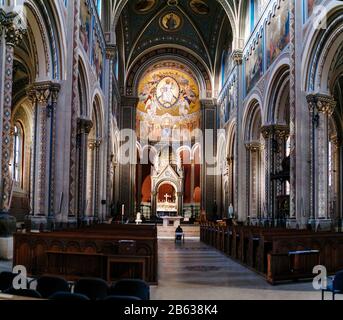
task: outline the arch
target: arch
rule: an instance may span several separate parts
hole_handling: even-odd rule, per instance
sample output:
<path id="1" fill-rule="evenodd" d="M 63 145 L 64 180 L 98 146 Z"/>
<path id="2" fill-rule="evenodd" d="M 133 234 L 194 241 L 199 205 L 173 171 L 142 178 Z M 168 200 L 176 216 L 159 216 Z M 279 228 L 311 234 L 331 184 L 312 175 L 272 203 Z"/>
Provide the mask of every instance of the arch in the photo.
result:
<path id="1" fill-rule="evenodd" d="M 227 133 L 227 143 L 226 150 L 227 154 L 233 154 L 232 149 L 232 141 L 234 137 L 235 139 L 237 126 L 236 119 L 235 119 L 231 121 L 230 122 L 228 126 Z"/>
<path id="2" fill-rule="evenodd" d="M 54 12 L 59 11 L 55 4 L 48 2 L 40 3 L 30 0 L 24 2 L 24 10 L 23 14 L 27 21 L 29 31 L 28 33 L 31 43 L 35 43 L 36 52 L 35 53 L 36 65 L 39 64 L 37 80 L 44 80 L 50 78 L 58 80 L 64 76 L 65 39 L 63 38 L 65 33 L 60 31 L 64 30 L 64 29 L 60 21 L 57 21 L 51 17 L 58 17 L 58 14 L 51 14 Z M 59 42 L 60 36 L 62 36 L 62 40 Z M 55 37 L 58 33 L 59 37 Z"/>
<path id="3" fill-rule="evenodd" d="M 266 96 L 266 106 L 267 106 L 264 110 L 264 119 L 263 123 L 267 124 L 267 123 L 271 124 L 278 123 L 282 124 L 286 124 L 286 117 L 282 115 L 282 111 L 287 112 L 284 110 L 285 104 L 282 107 L 283 97 L 289 95 L 289 90 L 286 92 L 289 88 L 290 74 L 289 64 L 286 64 L 284 60 L 283 62 L 280 62 L 280 65 L 276 67 L 267 86 L 268 90 Z"/>
<path id="4" fill-rule="evenodd" d="M 127 76 L 125 80 L 126 90 L 127 94 L 137 96 L 139 80 L 148 68 L 157 63 L 163 61 L 175 61 L 185 65 L 191 70 L 198 82 L 202 99 L 208 98 L 208 95 L 212 96 L 213 85 L 210 77 L 211 73 L 206 64 L 197 54 L 188 49 L 174 44 L 172 49 L 158 46 L 153 47 L 149 50 L 144 52 L 134 60 L 127 71 Z"/>
<path id="5" fill-rule="evenodd" d="M 327 9 L 327 27 L 323 29 L 310 28 L 312 32 L 308 36 L 308 41 L 304 48 L 309 52 L 313 52 L 309 60 L 305 59 L 302 68 L 304 70 L 303 89 L 308 92 L 318 92 L 330 94 L 332 90 L 332 83 L 330 75 L 334 73 L 333 69 L 338 58 L 340 50 L 343 48 L 343 17 L 341 13 L 343 6 L 343 4 L 330 4 Z"/>
<path id="6" fill-rule="evenodd" d="M 262 124 L 262 114 L 261 101 L 259 97 L 255 95 L 251 99 L 246 109 L 243 117 L 242 134 L 242 135 L 245 139 L 245 141 L 250 141 L 253 137 L 257 138 L 256 135 L 256 131 L 254 131 L 254 123 L 256 123 L 255 119 L 259 116 L 261 119 L 261 126 Z"/>
<path id="7" fill-rule="evenodd" d="M 104 110 L 104 102 L 101 93 L 98 88 L 96 89 L 93 94 L 92 101 L 94 102 L 89 106 L 92 108 L 92 112 L 96 111 L 97 121 L 97 126 L 98 124 L 97 131 L 97 139 L 101 139 L 106 136 L 105 135 L 105 131 L 104 121 L 105 117 Z"/>
<path id="8" fill-rule="evenodd" d="M 90 113 L 88 108 L 90 99 L 89 96 L 89 85 L 87 73 L 83 59 L 80 55 L 78 61 L 79 67 L 78 85 L 79 95 L 79 116 L 81 116 L 88 117 Z"/>

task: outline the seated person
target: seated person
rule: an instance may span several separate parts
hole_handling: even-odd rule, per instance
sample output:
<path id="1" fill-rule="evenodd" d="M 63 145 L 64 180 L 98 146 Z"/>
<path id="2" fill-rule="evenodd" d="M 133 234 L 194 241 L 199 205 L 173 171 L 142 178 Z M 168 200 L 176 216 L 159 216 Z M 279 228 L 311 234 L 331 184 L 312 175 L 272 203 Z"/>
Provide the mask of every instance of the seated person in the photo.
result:
<path id="1" fill-rule="evenodd" d="M 175 239 L 177 240 L 175 241 L 181 241 L 183 236 L 183 228 L 182 230 L 181 226 L 178 226 L 175 233 L 176 233 Z"/>

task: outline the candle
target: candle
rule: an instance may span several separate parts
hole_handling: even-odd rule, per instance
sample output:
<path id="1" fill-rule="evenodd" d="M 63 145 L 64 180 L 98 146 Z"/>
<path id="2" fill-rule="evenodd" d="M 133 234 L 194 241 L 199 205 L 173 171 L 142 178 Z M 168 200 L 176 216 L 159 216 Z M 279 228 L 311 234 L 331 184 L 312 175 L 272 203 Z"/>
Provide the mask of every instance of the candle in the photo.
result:
<path id="1" fill-rule="evenodd" d="M 123 203 L 122 208 L 122 216 L 124 216 L 125 212 L 125 206 Z"/>

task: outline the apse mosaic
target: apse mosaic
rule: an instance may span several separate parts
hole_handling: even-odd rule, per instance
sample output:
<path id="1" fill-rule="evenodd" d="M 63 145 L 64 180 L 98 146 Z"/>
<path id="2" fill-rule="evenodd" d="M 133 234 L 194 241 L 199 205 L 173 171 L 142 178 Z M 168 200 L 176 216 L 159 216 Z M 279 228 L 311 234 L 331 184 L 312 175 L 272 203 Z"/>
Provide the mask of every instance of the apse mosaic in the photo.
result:
<path id="1" fill-rule="evenodd" d="M 173 136 L 177 139 L 180 138 L 173 135 L 180 130 L 187 130 L 190 132 L 200 127 L 200 111 L 199 88 L 197 82 L 188 68 L 178 63 L 169 61 L 157 64 L 147 70 L 141 79 L 138 86 L 138 92 L 139 100 L 137 114 L 137 118 L 139 131 L 138 134 L 145 137 L 149 136 L 149 139 L 155 141 Z"/>
<path id="2" fill-rule="evenodd" d="M 289 43 L 290 41 L 290 16 L 289 7 L 288 3 L 283 3 L 280 8 L 276 13 L 275 17 L 272 18 L 270 23 L 267 28 L 266 36 L 267 58 L 267 67 L 268 69 L 271 65 Z"/>

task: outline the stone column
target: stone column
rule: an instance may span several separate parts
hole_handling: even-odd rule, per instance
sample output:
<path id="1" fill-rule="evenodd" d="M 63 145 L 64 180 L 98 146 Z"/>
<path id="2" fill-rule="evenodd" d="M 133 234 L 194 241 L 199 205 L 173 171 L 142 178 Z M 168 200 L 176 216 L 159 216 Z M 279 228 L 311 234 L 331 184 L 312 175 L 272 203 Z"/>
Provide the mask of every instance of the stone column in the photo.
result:
<path id="1" fill-rule="evenodd" d="M 208 217 L 212 217 L 213 213 L 214 206 L 216 198 L 216 175 L 217 171 L 216 168 L 215 157 L 217 150 L 216 141 L 217 143 L 216 116 L 216 108 L 213 100 L 201 100 L 202 112 L 202 131 L 203 135 L 202 148 L 202 161 L 203 159 L 202 167 L 201 180 L 202 200 L 201 211 L 207 214 Z M 211 141 L 206 141 L 206 131 L 207 130 L 212 134 Z M 219 205 L 217 202 L 217 212 L 219 209 Z"/>
<path id="2" fill-rule="evenodd" d="M 150 213 L 151 217 L 149 218 L 155 218 L 155 216 L 157 213 L 157 199 L 158 193 L 157 191 L 153 191 L 151 194 L 151 211 Z"/>
<path id="3" fill-rule="evenodd" d="M 262 150 L 262 144 L 258 141 L 253 141 L 245 144 L 246 149 L 246 153 L 247 185 L 246 193 L 247 209 L 247 218 L 252 220 L 250 221 L 255 222 L 262 219 L 269 219 L 269 216 L 262 216 L 266 213 L 261 211 L 262 205 L 261 201 L 260 180 L 260 169 L 259 171 L 261 148 Z"/>
<path id="4" fill-rule="evenodd" d="M 93 126 L 93 122 L 89 119 L 83 118 L 78 118 L 78 147 L 79 149 L 78 174 L 79 179 L 78 184 L 78 222 L 81 223 L 85 216 L 87 208 L 87 164 L 88 142 L 88 137 L 91 130 Z"/>
<path id="5" fill-rule="evenodd" d="M 308 102 L 312 123 L 312 141 L 311 150 L 312 160 L 311 171 L 312 181 L 311 185 L 312 201 L 312 208 L 311 223 L 317 227 L 320 223 L 322 229 L 331 227 L 331 218 L 329 215 L 329 210 L 328 179 L 329 175 L 328 160 L 329 135 L 328 124 L 329 118 L 335 109 L 336 103 L 331 96 L 317 93 L 319 94 L 311 94 L 306 97 Z"/>
<path id="6" fill-rule="evenodd" d="M 107 112 L 108 116 L 107 123 L 107 153 L 106 176 L 106 216 L 110 217 L 111 206 L 113 205 L 114 197 L 113 191 L 114 183 L 114 177 L 110 176 L 115 174 L 114 173 L 111 168 L 112 168 L 113 157 L 112 152 L 112 146 L 110 145 L 111 138 L 111 134 L 112 121 L 114 116 L 113 111 L 113 96 L 115 76 L 114 75 L 114 67 L 116 63 L 117 55 L 117 47 L 114 45 L 108 45 L 106 48 L 106 72 L 105 91 L 107 95 L 108 110 Z"/>
<path id="7" fill-rule="evenodd" d="M 276 224 L 276 220 L 280 218 L 277 211 L 277 205 L 276 196 L 283 194 L 283 190 L 282 185 L 280 181 L 271 181 L 272 175 L 282 171 L 282 164 L 285 147 L 286 139 L 285 141 L 286 134 L 289 134 L 289 131 L 287 127 L 282 125 L 270 125 L 262 127 L 261 131 L 263 136 L 265 140 L 265 198 L 266 200 L 265 207 L 269 215 Z"/>
<path id="8" fill-rule="evenodd" d="M 269 125 L 261 128 L 261 132 L 265 140 L 265 174 L 264 172 L 265 180 L 265 203 L 263 207 L 267 212 L 264 212 L 271 218 L 272 222 L 274 222 L 276 210 L 275 209 L 275 201 L 273 189 L 273 183 L 271 180 L 271 174 L 275 173 L 274 163 L 275 127 L 274 125 Z"/>
<path id="9" fill-rule="evenodd" d="M 138 100 L 137 98 L 124 96 L 121 100 L 121 105 L 120 126 L 121 132 L 123 135 L 123 130 L 131 130 L 130 141 L 125 140 L 129 138 L 122 135 L 120 144 L 122 148 L 124 144 L 130 148 L 130 158 L 128 163 L 123 163 L 123 160 L 128 156 L 124 154 L 119 154 L 120 176 L 120 202 L 125 205 L 125 218 L 131 218 L 132 222 L 136 219 L 135 194 L 135 177 L 137 157 L 136 132 L 136 111 Z"/>
<path id="10" fill-rule="evenodd" d="M 340 171 L 340 148 L 341 142 L 339 138 L 335 135 L 330 137 L 330 141 L 332 146 L 332 161 L 331 166 L 332 184 L 331 188 L 332 188 L 329 192 L 329 201 L 330 207 L 329 207 L 331 218 L 335 226 L 339 228 L 341 226 L 340 207 L 340 196 L 341 192 L 340 185 L 340 175 L 339 177 Z"/>
<path id="11" fill-rule="evenodd" d="M 248 202 L 245 197 L 246 193 L 247 182 L 246 171 L 246 151 L 244 147 L 245 139 L 242 126 L 243 122 L 243 115 L 244 109 L 240 106 L 243 106 L 243 97 L 244 93 L 243 86 L 243 77 L 244 79 L 243 70 L 243 51 L 238 49 L 233 52 L 231 57 L 234 63 L 235 67 L 237 71 L 237 79 L 235 83 L 236 87 L 236 116 L 237 120 L 236 131 L 236 152 L 234 162 L 234 167 L 235 177 L 234 179 L 235 183 L 234 190 L 235 198 L 233 203 L 235 214 L 241 222 L 246 219 L 248 212 Z"/>
<path id="12" fill-rule="evenodd" d="M 184 204 L 183 197 L 184 197 L 183 192 L 179 192 L 177 193 L 178 205 L 178 216 L 183 216 L 183 202 Z"/>
<path id="13" fill-rule="evenodd" d="M 99 216 L 99 205 L 100 207 L 99 194 L 100 188 L 99 181 L 100 177 L 99 164 L 99 149 L 101 145 L 102 141 L 99 139 L 95 139 L 88 142 L 88 149 L 89 155 L 88 159 L 90 162 L 90 168 L 88 185 L 89 189 L 88 200 L 89 200 L 88 205 L 87 219 L 90 223 L 93 220 L 97 220 Z"/>
<path id="14" fill-rule="evenodd" d="M 275 169 L 275 173 L 283 171 L 282 164 L 286 154 L 286 143 L 289 136 L 289 130 L 288 126 L 276 125 L 275 130 L 276 147 Z M 281 195 L 285 194 L 285 188 L 280 181 L 276 181 L 276 195 Z M 290 216 L 290 218 L 295 218 L 294 216 Z"/>
<path id="15" fill-rule="evenodd" d="M 33 207 L 33 216 L 31 220 L 33 228 L 42 226 L 46 227 L 48 220 L 53 223 L 54 217 L 54 200 L 55 158 L 55 137 L 56 125 L 55 111 L 60 85 L 56 83 L 48 82 L 41 82 L 33 85 L 28 89 L 28 94 L 33 104 L 35 114 L 34 119 L 34 129 L 35 127 L 34 138 L 33 183 L 33 197 L 32 201 Z"/>
<path id="16" fill-rule="evenodd" d="M 1 181 L 0 182 L 0 213 L 8 213 L 10 209 L 12 188 L 12 182 L 9 163 L 11 158 L 12 148 L 11 126 L 12 106 L 13 65 L 14 57 L 14 47 L 22 40 L 23 31 L 16 21 L 17 13 L 7 13 L 0 8 L 0 70 L 1 74 L 0 81 L 0 127 L 2 134 L 0 141 L 0 147 L 1 151 L 0 158 L 1 165 L 0 172 Z"/>

